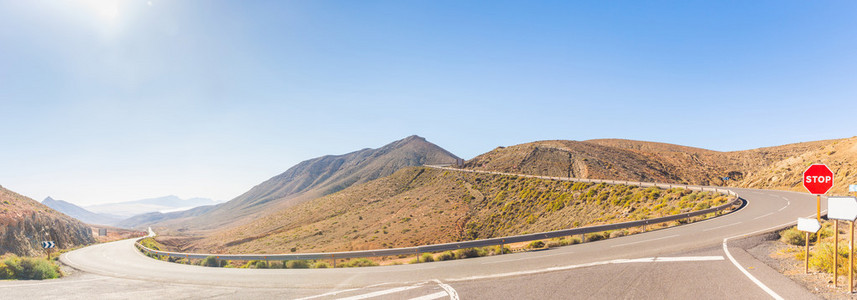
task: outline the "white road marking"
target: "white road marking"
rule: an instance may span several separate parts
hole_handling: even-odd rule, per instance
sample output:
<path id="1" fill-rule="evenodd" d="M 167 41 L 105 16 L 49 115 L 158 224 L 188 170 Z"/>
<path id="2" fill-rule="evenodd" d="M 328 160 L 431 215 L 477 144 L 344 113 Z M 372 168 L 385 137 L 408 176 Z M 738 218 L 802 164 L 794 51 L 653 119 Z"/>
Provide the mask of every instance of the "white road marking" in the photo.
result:
<path id="1" fill-rule="evenodd" d="M 790 201 L 789 200 L 785 200 L 787 201 L 787 204 L 783 207 L 778 210 L 779 211 L 781 211 L 788 207 L 790 205 Z"/>
<path id="2" fill-rule="evenodd" d="M 22 284 L 6 285 L 0 284 L 0 288 L 17 287 L 36 286 L 41 285 L 64 284 L 74 284 L 82 282 L 98 281 L 101 280 L 111 279 L 111 277 L 99 277 L 101 278 L 96 278 L 77 280 L 60 280 L 58 279 L 51 281 L 40 282 L 28 284 Z"/>
<path id="3" fill-rule="evenodd" d="M 487 264 L 506 263 L 514 261 L 518 261 L 525 260 L 541 258 L 554 256 L 561 255 L 565 255 L 575 253 L 573 252 L 564 252 L 562 253 L 558 253 L 546 255 L 536 256 L 532 256 L 515 259 L 509 260 L 504 260 L 492 262 L 491 262 L 480 263 L 484 265 Z"/>
<path id="4" fill-rule="evenodd" d="M 330 296 L 342 293 L 347 292 L 358 290 L 359 290 L 359 288 L 355 288 L 353 289 L 349 289 L 334 291 L 318 295 L 301 298 L 295 299 L 298 300 L 304 300 L 318 298 L 328 296 Z"/>
<path id="5" fill-rule="evenodd" d="M 607 261 L 603 261 L 581 264 L 547 268 L 535 270 L 513 272 L 487 275 L 483 275 L 467 277 L 455 279 L 447 279 L 447 281 L 467 281 L 472 280 L 493 279 L 514 276 L 529 275 L 557 271 L 562 271 L 595 266 L 599 266 L 613 264 L 639 263 L 660 262 L 694 261 L 710 261 L 723 260 L 708 256 L 701 257 L 654 257 L 631 259 L 618 259 Z"/>
<path id="6" fill-rule="evenodd" d="M 449 296 L 451 300 L 459 300 L 459 295 L 458 297 L 457 291 L 450 286 L 441 282 L 441 281 L 437 279 L 433 280 L 442 288 L 444 289 Z"/>
<path id="7" fill-rule="evenodd" d="M 774 214 L 774 212 L 772 212 L 761 216 L 759 216 L 753 219 L 754 220 L 766 217 Z"/>
<path id="8" fill-rule="evenodd" d="M 297 300 L 304 300 L 317 298 L 334 295 L 347 292 L 376 287 L 390 284 L 392 283 L 382 283 L 378 284 L 375 284 L 367 286 L 360 288 L 356 288 L 341 290 L 334 291 L 318 295 L 294 299 Z"/>
<path id="9" fill-rule="evenodd" d="M 732 263 L 745 275 L 753 282 L 768 294 L 775 299 L 780 300 L 785 300 L 771 289 L 764 284 L 751 274 L 736 261 L 729 251 L 727 245 L 727 241 L 731 238 L 725 238 L 722 243 L 724 252 Z"/>
<path id="10" fill-rule="evenodd" d="M 732 226 L 737 225 L 742 223 L 741 221 L 730 224 L 721 226 L 710 228 L 701 231 L 703 231 L 704 232 L 718 229 Z"/>
<path id="11" fill-rule="evenodd" d="M 415 285 L 411 286 L 408 286 L 395 288 L 384 290 L 374 292 L 365 294 L 359 295 L 343 298 L 338 298 L 341 300 L 354 300 L 365 299 L 400 292 L 405 291 L 419 287 L 419 285 Z"/>
<path id="12" fill-rule="evenodd" d="M 654 262 L 686 262 L 707 261 L 714 261 L 725 260 L 724 256 L 700 256 L 696 257 L 657 257 Z"/>
<path id="13" fill-rule="evenodd" d="M 644 241 L 639 241 L 628 243 L 610 246 L 611 248 L 614 247 L 618 247 L 632 245 L 647 242 L 664 239 L 675 237 L 679 236 L 679 234 L 674 234 L 676 235 L 671 235 L 669 236 L 652 239 L 642 240 Z"/>
<path id="14" fill-rule="evenodd" d="M 442 291 L 436 293 L 409 299 L 412 300 L 432 300 L 437 299 L 448 296 L 448 294 L 446 291 Z"/>

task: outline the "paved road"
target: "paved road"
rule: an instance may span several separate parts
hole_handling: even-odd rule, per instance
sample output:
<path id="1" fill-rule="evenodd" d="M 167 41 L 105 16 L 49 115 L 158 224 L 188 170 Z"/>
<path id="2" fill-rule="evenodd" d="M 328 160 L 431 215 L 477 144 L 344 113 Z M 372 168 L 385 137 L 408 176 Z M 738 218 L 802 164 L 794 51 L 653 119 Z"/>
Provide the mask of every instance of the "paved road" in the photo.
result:
<path id="1" fill-rule="evenodd" d="M 794 222 L 798 216 L 810 216 L 815 210 L 815 197 L 804 193 L 742 189 L 733 189 L 749 202 L 746 207 L 734 213 L 701 222 L 629 236 L 542 251 L 425 264 L 349 269 L 268 270 L 210 268 L 175 264 L 149 259 L 135 250 L 131 240 L 95 245 L 64 254 L 60 260 L 83 272 L 67 279 L 44 282 L 63 295 L 95 294 L 106 297 L 127 298 L 130 294 L 165 293 L 171 296 L 237 298 L 251 296 L 272 296 L 288 298 L 314 297 L 318 299 L 373 296 L 377 297 L 434 299 L 439 298 L 525 298 L 548 297 L 601 298 L 767 298 L 777 295 L 788 298 L 812 296 L 784 277 L 764 266 L 738 247 L 724 247 L 724 239 L 775 229 Z M 41 290 L 43 285 L 1 282 L 0 293 L 27 293 Z M 753 277 L 762 284 L 756 284 L 733 263 L 730 255 Z"/>

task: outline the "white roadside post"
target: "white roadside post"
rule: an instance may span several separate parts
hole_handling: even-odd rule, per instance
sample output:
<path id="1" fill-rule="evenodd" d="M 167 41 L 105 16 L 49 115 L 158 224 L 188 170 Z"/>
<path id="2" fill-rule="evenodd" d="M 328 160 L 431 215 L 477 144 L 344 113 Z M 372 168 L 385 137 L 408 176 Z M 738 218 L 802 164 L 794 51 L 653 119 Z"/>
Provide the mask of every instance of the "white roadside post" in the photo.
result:
<path id="1" fill-rule="evenodd" d="M 810 233 L 814 233 L 818 232 L 821 226 L 817 219 L 807 218 L 798 218 L 798 224 L 797 226 L 798 230 L 806 232 L 805 239 L 805 273 L 808 274 L 809 247 L 809 241 Z"/>
<path id="2" fill-rule="evenodd" d="M 834 220 L 835 224 L 840 220 L 851 222 L 851 229 L 849 241 L 849 292 L 853 292 L 853 239 L 853 233 L 854 221 L 857 220 L 857 198 L 853 197 L 828 197 L 828 219 Z M 838 273 L 838 226 L 835 226 L 834 239 L 834 287 L 837 287 Z"/>

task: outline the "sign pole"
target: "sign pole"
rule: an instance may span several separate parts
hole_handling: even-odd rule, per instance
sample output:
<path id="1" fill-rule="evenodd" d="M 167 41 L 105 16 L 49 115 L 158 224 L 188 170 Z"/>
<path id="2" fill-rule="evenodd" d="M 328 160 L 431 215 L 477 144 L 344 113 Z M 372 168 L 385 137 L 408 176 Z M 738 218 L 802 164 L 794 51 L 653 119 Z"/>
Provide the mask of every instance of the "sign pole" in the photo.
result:
<path id="1" fill-rule="evenodd" d="M 838 285 L 838 220 L 834 220 L 834 252 L 833 250 L 834 261 L 833 268 L 834 268 L 833 272 L 834 276 L 834 287 L 835 289 Z"/>
<path id="2" fill-rule="evenodd" d="M 817 219 L 820 225 L 821 222 L 820 215 L 820 195 L 817 195 Z M 819 231 L 816 233 L 817 237 L 817 242 L 820 242 L 820 231 Z"/>
<path id="3" fill-rule="evenodd" d="M 852 293 L 854 292 L 853 288 L 854 286 L 853 282 L 854 264 L 854 221 L 850 222 L 849 253 L 849 292 Z"/>
<path id="4" fill-rule="evenodd" d="M 808 270 L 809 252 L 809 232 L 806 232 L 805 247 L 805 274 L 809 274 Z"/>

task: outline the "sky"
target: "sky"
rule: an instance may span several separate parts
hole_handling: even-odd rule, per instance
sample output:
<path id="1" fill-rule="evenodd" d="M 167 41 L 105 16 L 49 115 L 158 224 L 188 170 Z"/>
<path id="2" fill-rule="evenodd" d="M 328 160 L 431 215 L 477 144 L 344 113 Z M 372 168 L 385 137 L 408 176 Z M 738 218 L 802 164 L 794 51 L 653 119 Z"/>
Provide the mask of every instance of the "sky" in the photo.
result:
<path id="1" fill-rule="evenodd" d="M 857 107 L 857 1 L 230 1 L 0 0 L 0 185 L 39 201 L 49 196 L 83 206 L 171 195 L 229 200 L 306 159 L 376 147 L 415 134 L 467 159 L 501 146 L 551 139 L 579 140 L 613 138 L 663 142 L 726 151 L 855 136 Z"/>

